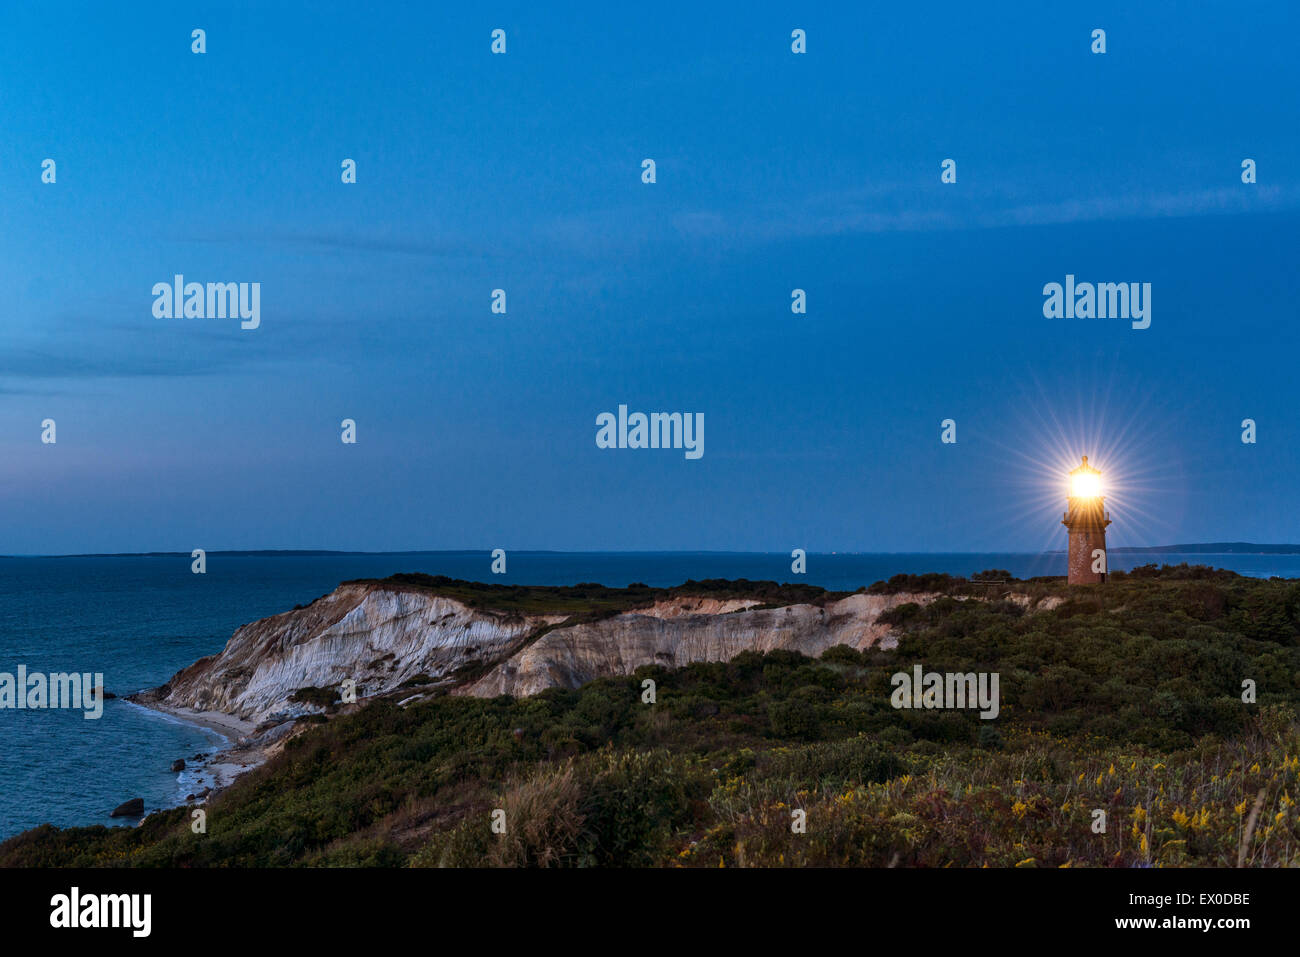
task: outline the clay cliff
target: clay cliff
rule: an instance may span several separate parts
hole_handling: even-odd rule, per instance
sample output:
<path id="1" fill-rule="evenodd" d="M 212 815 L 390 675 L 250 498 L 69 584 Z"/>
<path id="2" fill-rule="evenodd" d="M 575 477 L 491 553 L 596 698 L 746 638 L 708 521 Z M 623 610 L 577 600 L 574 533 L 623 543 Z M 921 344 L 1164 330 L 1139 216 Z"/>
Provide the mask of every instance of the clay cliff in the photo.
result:
<path id="1" fill-rule="evenodd" d="M 656 664 L 671 668 L 701 661 L 725 661 L 746 650 L 765 652 L 778 649 L 797 651 L 813 657 L 840 643 L 862 650 L 888 638 L 890 629 L 877 621 L 882 612 L 905 602 L 928 603 L 935 596 L 904 593 L 892 595 L 856 594 L 824 605 L 798 604 L 766 609 L 699 611 L 684 610 L 676 599 L 593 623 L 553 629 L 499 663 L 485 676 L 453 692 L 488 697 L 503 694 L 522 697 L 553 686 L 576 687 L 601 676 L 631 674 L 641 665 Z"/>
<path id="2" fill-rule="evenodd" d="M 728 660 L 744 650 L 788 649 L 815 657 L 838 643 L 860 649 L 892 641 L 889 628 L 878 620 L 885 611 L 907 602 L 926 604 L 938 596 L 915 593 L 849 595 L 773 606 L 759 599 L 655 593 L 642 605 L 599 617 L 564 611 L 530 614 L 479 607 L 434 591 L 384 582 L 348 582 L 310 605 L 239 627 L 222 651 L 178 672 L 167 684 L 137 698 L 162 707 L 224 712 L 255 723 L 276 722 L 321 709 L 307 694 L 291 700 L 302 689 L 335 689 L 348 678 L 356 682 L 358 698 L 399 692 L 399 699 L 418 698 L 437 689 L 473 696 L 530 695 L 552 686 L 575 687 L 601 676 L 626 675 L 649 663 L 675 668 L 692 662 Z"/>
<path id="3" fill-rule="evenodd" d="M 334 687 L 347 678 L 356 681 L 358 697 L 385 693 L 413 680 L 449 675 L 467 663 L 504 654 L 516 641 L 565 617 L 496 615 L 477 612 L 460 602 L 414 591 L 348 583 L 309 605 L 239 627 L 221 653 L 201 659 L 175 675 L 167 684 L 141 697 L 145 703 L 227 713 L 255 723 L 310 712 L 313 708 L 288 700 L 299 689 Z"/>

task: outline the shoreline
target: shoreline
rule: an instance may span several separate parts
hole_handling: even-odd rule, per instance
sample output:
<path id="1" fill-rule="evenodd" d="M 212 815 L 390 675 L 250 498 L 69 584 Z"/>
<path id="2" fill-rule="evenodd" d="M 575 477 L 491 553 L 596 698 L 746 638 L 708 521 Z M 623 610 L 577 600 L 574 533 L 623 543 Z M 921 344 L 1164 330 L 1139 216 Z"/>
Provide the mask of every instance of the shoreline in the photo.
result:
<path id="1" fill-rule="evenodd" d="M 215 733 L 226 739 L 232 747 L 237 746 L 240 739 L 249 737 L 256 729 L 256 724 L 222 712 L 210 711 L 199 711 L 195 709 L 166 705 L 156 701 L 145 701 L 140 699 L 141 692 L 134 695 L 124 696 L 124 700 L 148 710 L 173 717 L 186 723 L 198 726 Z"/>
<path id="2" fill-rule="evenodd" d="M 162 704 L 154 700 L 141 700 L 142 693 L 124 696 L 122 700 L 141 708 L 202 729 L 215 734 L 224 740 L 224 744 L 216 745 L 210 759 L 205 764 L 193 764 L 187 759 L 186 769 L 177 773 L 178 786 L 182 775 L 190 773 L 196 774 L 196 788 L 193 797 L 186 796 L 168 807 L 154 810 L 165 810 L 175 807 L 205 803 L 212 796 L 229 786 L 240 775 L 263 764 L 269 756 L 264 745 L 254 737 L 257 727 L 254 723 L 222 712 L 204 711 Z M 210 775 L 211 782 L 204 780 Z"/>

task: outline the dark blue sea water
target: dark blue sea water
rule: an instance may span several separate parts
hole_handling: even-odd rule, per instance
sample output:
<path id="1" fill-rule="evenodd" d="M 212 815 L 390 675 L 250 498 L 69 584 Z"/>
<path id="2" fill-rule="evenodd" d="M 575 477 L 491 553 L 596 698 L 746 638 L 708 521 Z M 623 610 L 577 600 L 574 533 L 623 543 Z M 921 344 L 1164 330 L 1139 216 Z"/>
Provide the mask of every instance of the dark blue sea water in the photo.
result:
<path id="1" fill-rule="evenodd" d="M 220 651 L 236 627 L 327 594 L 342 580 L 416 571 L 467 579 L 526 584 L 629 583 L 669 586 L 694 578 L 792 579 L 789 555 L 741 553 L 509 553 L 507 575 L 491 576 L 489 554 L 478 551 L 411 554 L 252 556 L 209 554 L 206 575 L 191 574 L 189 557 L 0 558 L 0 672 L 14 673 L 21 663 L 31 672 L 103 672 L 106 689 L 119 695 L 160 684 L 197 658 Z M 118 700 L 109 700 L 100 720 L 85 720 L 79 710 L 0 711 L 0 839 L 46 821 L 61 826 L 113 822 L 106 816 L 118 803 L 140 795 L 150 810 L 174 805 L 195 789 L 194 772 L 171 773 L 169 763 L 225 743 L 212 734 Z M 802 580 L 832 589 L 852 590 L 901 572 L 942 572 L 969 575 L 991 568 L 1007 569 L 1018 577 L 1064 573 L 1063 554 L 812 554 Z M 1212 564 L 1255 576 L 1300 577 L 1300 555 L 1113 555 L 1113 567 L 1127 568 L 1151 562 Z"/>

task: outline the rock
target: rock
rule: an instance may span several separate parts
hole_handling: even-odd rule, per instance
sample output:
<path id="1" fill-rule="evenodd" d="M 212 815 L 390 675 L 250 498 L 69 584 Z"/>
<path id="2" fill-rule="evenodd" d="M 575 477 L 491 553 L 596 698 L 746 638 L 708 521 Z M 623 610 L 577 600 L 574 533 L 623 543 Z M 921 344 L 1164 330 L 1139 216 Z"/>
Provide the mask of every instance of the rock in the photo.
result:
<path id="1" fill-rule="evenodd" d="M 224 712 L 258 727 L 299 716 L 302 706 L 290 700 L 305 690 L 333 689 L 350 679 L 370 697 L 398 692 L 411 680 L 443 682 L 452 695 L 525 697 L 552 687 L 576 688 L 598 677 L 630 676 L 641 666 L 681 667 L 690 663 L 727 661 L 744 651 L 788 650 L 814 657 L 841 643 L 858 651 L 897 642 L 897 632 L 880 617 L 903 604 L 926 605 L 939 597 L 936 592 L 856 593 L 835 600 L 800 602 L 771 607 L 759 597 L 719 599 L 705 595 L 648 598 L 645 605 L 608 617 L 565 625 L 570 613 L 527 614 L 480 609 L 430 591 L 379 582 L 350 582 L 305 607 L 239 627 L 221 653 L 198 660 L 151 694 L 170 706 Z M 1026 608 L 1039 609 L 1029 596 L 1023 596 Z"/>
<path id="2" fill-rule="evenodd" d="M 186 763 L 184 759 L 177 759 L 171 763 L 171 772 L 177 772 L 184 771 L 186 767 Z"/>
<path id="3" fill-rule="evenodd" d="M 120 805 L 110 813 L 110 817 L 143 817 L 145 808 L 143 798 L 134 798 Z"/>
<path id="4" fill-rule="evenodd" d="M 934 594 L 854 595 L 824 605 L 803 602 L 766 609 L 759 597 L 722 599 L 685 595 L 647 601 L 646 605 L 600 621 L 564 626 L 568 611 L 547 614 L 507 614 L 468 606 L 461 601 L 435 593 L 379 583 L 349 582 L 307 607 L 267 618 L 238 629 L 221 653 L 202 659 L 173 677 L 163 698 L 169 706 L 220 711 L 257 725 L 290 707 L 290 699 L 304 689 L 333 688 L 350 679 L 369 696 L 391 693 L 415 678 L 457 682 L 451 694 L 526 696 L 554 686 L 574 688 L 596 677 L 631 675 L 639 665 L 681 666 L 696 661 L 726 661 L 743 651 L 795 650 L 814 657 L 838 643 L 858 649 L 871 647 L 891 633 L 878 617 L 903 602 L 928 603 Z M 456 672 L 469 667 L 478 679 L 459 683 Z"/>
<path id="5" fill-rule="evenodd" d="M 190 801 L 194 800 L 196 797 L 196 795 L 192 793 L 187 794 L 185 800 Z"/>
<path id="6" fill-rule="evenodd" d="M 798 603 L 772 608 L 752 607 L 754 599 L 722 601 L 688 596 L 660 600 L 649 606 L 595 621 L 554 628 L 488 670 L 482 677 L 453 689 L 450 694 L 483 697 L 532 695 L 551 687 L 576 688 L 598 677 L 629 676 L 644 664 L 680 667 L 693 662 L 727 661 L 744 651 L 790 650 L 815 658 L 840 643 L 857 650 L 873 647 L 890 633 L 890 626 L 879 621 L 882 614 L 904 603 L 927 604 L 937 596 L 930 593 L 902 593 L 887 595 L 857 593 L 824 604 Z"/>
<path id="7" fill-rule="evenodd" d="M 296 706 L 289 698 L 305 688 L 334 688 L 349 678 L 368 696 L 394 691 L 421 674 L 441 679 L 473 659 L 496 660 L 536 630 L 565 621 L 568 611 L 547 615 L 501 615 L 472 608 L 457 600 L 410 589 L 390 588 L 374 583 L 349 583 L 304 608 L 239 627 L 221 653 L 200 660 L 176 675 L 154 694 L 168 706 L 220 712 L 240 718 L 254 727 Z"/>

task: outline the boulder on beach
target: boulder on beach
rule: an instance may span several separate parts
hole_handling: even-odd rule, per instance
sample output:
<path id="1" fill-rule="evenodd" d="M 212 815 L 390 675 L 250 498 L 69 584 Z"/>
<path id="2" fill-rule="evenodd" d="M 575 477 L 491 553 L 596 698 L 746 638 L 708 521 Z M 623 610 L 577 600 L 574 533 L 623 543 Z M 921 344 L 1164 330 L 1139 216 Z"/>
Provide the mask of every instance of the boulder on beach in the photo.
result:
<path id="1" fill-rule="evenodd" d="M 179 772 L 185 770 L 186 766 L 186 763 L 184 759 L 178 759 L 172 762 L 171 767 L 171 772 Z"/>
<path id="2" fill-rule="evenodd" d="M 110 813 L 110 817 L 141 817 L 144 813 L 144 803 L 143 798 L 136 797 L 120 805 Z"/>

